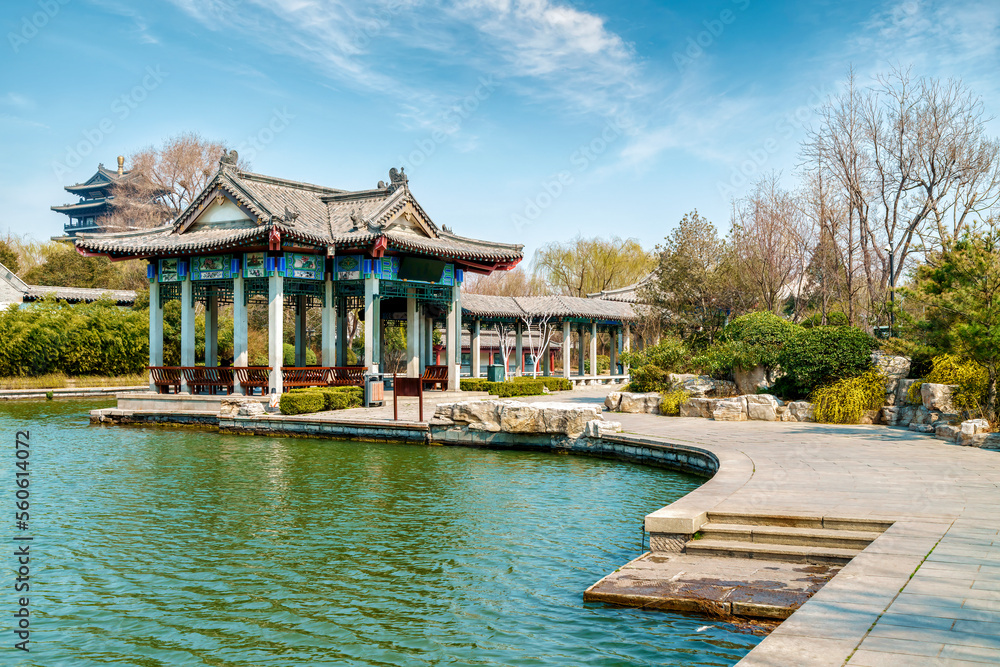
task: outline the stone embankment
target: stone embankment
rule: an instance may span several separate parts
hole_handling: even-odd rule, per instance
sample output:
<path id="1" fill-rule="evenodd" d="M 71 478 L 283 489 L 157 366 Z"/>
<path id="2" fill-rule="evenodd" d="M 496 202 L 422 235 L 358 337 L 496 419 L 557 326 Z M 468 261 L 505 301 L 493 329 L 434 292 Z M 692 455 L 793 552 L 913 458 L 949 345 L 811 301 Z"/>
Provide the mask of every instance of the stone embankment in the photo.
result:
<path id="1" fill-rule="evenodd" d="M 956 409 L 953 399 L 956 386 L 921 382 L 919 389 L 919 402 L 911 403 L 911 387 L 920 380 L 906 379 L 910 369 L 910 359 L 875 353 L 873 357 L 874 367 L 886 378 L 884 406 L 867 412 L 861 418 L 861 424 L 880 424 L 906 428 L 960 445 L 1000 451 L 1000 433 L 990 433 L 990 423 Z M 784 402 L 772 394 L 747 394 L 733 396 L 728 393 L 739 385 L 718 381 L 706 376 L 670 374 L 671 391 L 685 390 L 690 396 L 680 405 L 679 416 L 707 418 L 719 421 L 750 421 L 815 422 L 815 409 L 812 403 L 805 401 Z M 604 402 L 606 409 L 613 412 L 637 414 L 660 414 L 663 397 L 658 393 L 610 392 Z"/>
<path id="2" fill-rule="evenodd" d="M 621 431 L 621 423 L 604 421 L 600 406 L 563 403 L 527 403 L 511 400 L 490 400 L 486 401 L 465 401 L 439 404 L 429 425 L 432 440 L 442 441 L 481 442 L 485 444 L 494 444 L 522 442 L 527 438 L 534 442 L 558 446 L 583 438 L 598 438 Z"/>

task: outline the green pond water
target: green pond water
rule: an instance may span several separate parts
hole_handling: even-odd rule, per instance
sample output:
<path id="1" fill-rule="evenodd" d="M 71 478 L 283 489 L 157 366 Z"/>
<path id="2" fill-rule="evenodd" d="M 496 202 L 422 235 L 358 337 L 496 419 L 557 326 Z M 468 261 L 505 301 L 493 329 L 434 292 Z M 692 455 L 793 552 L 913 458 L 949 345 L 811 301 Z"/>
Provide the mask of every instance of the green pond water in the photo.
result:
<path id="1" fill-rule="evenodd" d="M 88 425 L 88 410 L 108 402 L 7 402 L 0 409 L 7 444 L 0 496 L 13 505 L 14 431 L 30 427 L 32 446 L 32 652 L 14 653 L 10 620 L 2 622 L 4 664 L 43 665 L 506 665 L 733 665 L 761 639 L 699 617 L 582 603 L 586 587 L 640 553 L 641 518 L 700 485 L 699 478 L 621 462 L 536 453 L 276 438 L 223 436 L 207 431 L 160 427 L 106 427 Z M 2 560 L 5 619 L 16 598 L 12 590 L 13 557 Z M 14 527 L 6 520 L 9 545 Z"/>

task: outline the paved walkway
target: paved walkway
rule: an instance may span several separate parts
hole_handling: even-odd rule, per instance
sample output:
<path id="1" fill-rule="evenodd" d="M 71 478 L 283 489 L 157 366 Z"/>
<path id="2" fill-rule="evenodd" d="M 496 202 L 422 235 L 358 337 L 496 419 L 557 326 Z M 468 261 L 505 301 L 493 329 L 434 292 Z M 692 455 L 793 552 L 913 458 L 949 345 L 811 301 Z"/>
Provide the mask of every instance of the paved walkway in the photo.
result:
<path id="1" fill-rule="evenodd" d="M 894 524 L 738 664 L 742 667 L 885 666 L 1000 665 L 1000 453 L 958 446 L 904 430 L 873 426 L 840 426 L 796 423 L 724 422 L 703 419 L 605 413 L 606 418 L 622 422 L 625 432 L 666 442 L 699 446 L 716 453 L 722 465 L 714 478 L 664 511 L 723 511 L 892 520 Z M 522 400 L 594 403 L 614 387 L 594 387 Z M 342 418 L 392 419 L 391 405 L 382 408 L 331 414 Z M 399 417 L 416 420 L 416 404 L 408 400 Z M 425 419 L 433 415 L 433 407 L 425 407 Z"/>

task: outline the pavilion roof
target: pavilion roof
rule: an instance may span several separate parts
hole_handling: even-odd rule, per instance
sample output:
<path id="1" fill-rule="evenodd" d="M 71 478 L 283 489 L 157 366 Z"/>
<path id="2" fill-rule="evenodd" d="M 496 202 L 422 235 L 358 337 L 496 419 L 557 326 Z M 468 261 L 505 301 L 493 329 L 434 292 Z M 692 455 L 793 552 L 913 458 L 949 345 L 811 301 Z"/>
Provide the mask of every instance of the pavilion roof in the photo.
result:
<path id="1" fill-rule="evenodd" d="M 605 290 L 596 293 L 588 294 L 588 298 L 623 302 L 634 303 L 640 303 L 639 291 L 654 279 L 656 273 L 651 273 L 635 283 L 621 288 L 610 290 Z"/>
<path id="2" fill-rule="evenodd" d="M 293 239 L 321 247 L 352 248 L 371 246 L 383 238 L 387 249 L 480 263 L 490 268 L 508 268 L 521 259 L 523 246 L 485 241 L 459 236 L 445 227 L 438 227 L 414 198 L 402 173 L 390 172 L 391 182 L 370 190 L 348 191 L 242 171 L 235 166 L 235 155 L 224 158 L 216 175 L 192 203 L 171 225 L 151 230 L 114 234 L 81 234 L 76 237 L 78 249 L 93 253 L 134 257 L 209 252 L 249 245 L 266 244 L 272 230 L 277 229 L 283 239 Z M 248 220 L 219 224 L 199 222 L 198 218 L 212 200 L 221 195 L 231 198 L 248 216 Z"/>
<path id="3" fill-rule="evenodd" d="M 640 319 L 641 314 L 629 303 L 597 299 L 563 296 L 512 297 L 473 294 L 463 293 L 461 298 L 463 313 L 476 317 L 497 318 L 546 317 L 625 321 L 634 321 Z"/>
<path id="4" fill-rule="evenodd" d="M 108 298 L 123 306 L 130 306 L 134 304 L 136 296 L 135 290 L 114 290 L 98 288 L 84 288 L 52 286 L 27 285 L 23 300 L 27 302 L 36 301 L 48 296 L 53 296 L 58 299 L 73 303 L 89 303 L 104 298 Z"/>

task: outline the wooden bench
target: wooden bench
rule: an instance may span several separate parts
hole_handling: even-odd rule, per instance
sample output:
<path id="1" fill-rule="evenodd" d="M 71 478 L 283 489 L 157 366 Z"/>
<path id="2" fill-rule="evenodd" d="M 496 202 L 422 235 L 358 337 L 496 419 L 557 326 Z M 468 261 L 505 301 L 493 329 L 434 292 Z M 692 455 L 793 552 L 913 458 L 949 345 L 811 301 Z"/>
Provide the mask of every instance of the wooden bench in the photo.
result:
<path id="1" fill-rule="evenodd" d="M 446 390 L 448 383 L 448 365 L 427 365 L 421 378 L 423 389 L 433 389 Z"/>
<path id="2" fill-rule="evenodd" d="M 332 367 L 328 369 L 330 372 L 327 379 L 328 386 L 355 386 L 362 387 L 364 382 L 364 376 L 365 368 L 362 366 L 351 366 L 347 367 Z"/>
<path id="3" fill-rule="evenodd" d="M 156 389 L 157 393 L 179 393 L 181 386 L 181 371 L 179 367 L 154 367 L 150 366 L 149 369 L 152 381 Z"/>
<path id="4" fill-rule="evenodd" d="M 228 367 L 211 367 L 197 366 L 180 368 L 188 387 L 193 394 L 202 391 L 206 391 L 210 394 L 223 393 L 232 394 L 234 387 L 234 376 L 233 369 Z"/>
<path id="5" fill-rule="evenodd" d="M 282 367 L 282 384 L 284 388 L 308 387 L 319 386 L 327 386 L 328 372 L 330 369 L 326 367 Z"/>
<path id="6" fill-rule="evenodd" d="M 265 395 L 269 386 L 269 377 L 271 368 L 268 366 L 255 366 L 251 367 L 235 367 L 234 370 L 239 383 L 247 395 L 254 395 L 254 389 L 260 389 L 260 395 Z"/>

